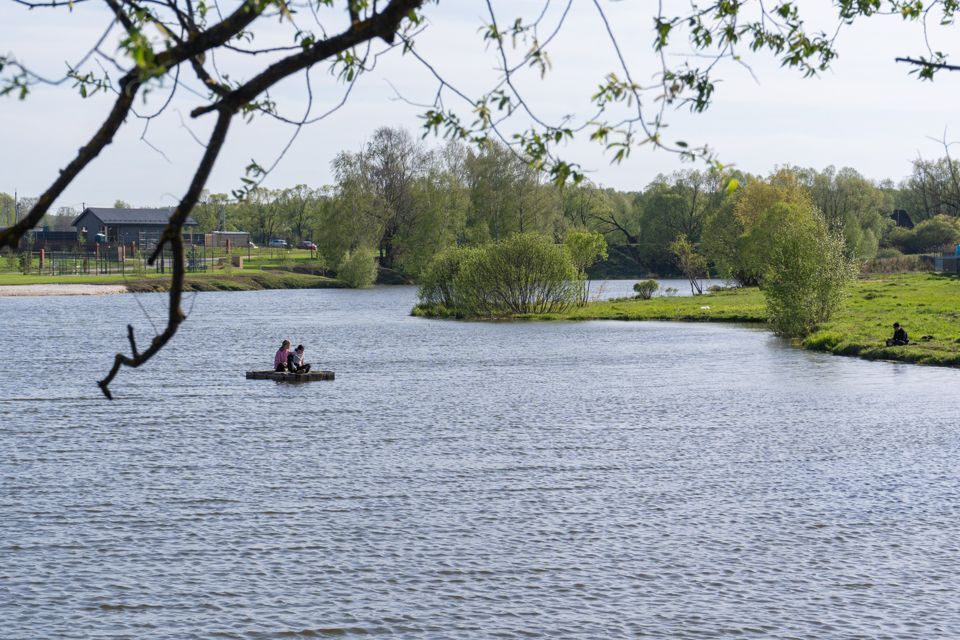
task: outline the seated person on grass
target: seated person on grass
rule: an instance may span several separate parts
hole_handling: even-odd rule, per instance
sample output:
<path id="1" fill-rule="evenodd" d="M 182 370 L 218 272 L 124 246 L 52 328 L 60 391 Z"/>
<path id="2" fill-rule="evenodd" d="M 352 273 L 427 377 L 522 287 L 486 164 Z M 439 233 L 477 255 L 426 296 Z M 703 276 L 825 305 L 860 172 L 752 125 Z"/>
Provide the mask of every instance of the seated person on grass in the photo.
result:
<path id="1" fill-rule="evenodd" d="M 902 328 L 898 322 L 895 322 L 893 326 L 894 330 L 893 338 L 886 340 L 886 346 L 901 346 L 909 344 L 909 340 L 907 332 Z"/>
<path id="2" fill-rule="evenodd" d="M 293 373 L 308 373 L 312 365 L 304 363 L 304 354 L 305 350 L 303 345 L 298 345 L 294 351 L 290 352 L 288 359 L 288 370 Z"/>

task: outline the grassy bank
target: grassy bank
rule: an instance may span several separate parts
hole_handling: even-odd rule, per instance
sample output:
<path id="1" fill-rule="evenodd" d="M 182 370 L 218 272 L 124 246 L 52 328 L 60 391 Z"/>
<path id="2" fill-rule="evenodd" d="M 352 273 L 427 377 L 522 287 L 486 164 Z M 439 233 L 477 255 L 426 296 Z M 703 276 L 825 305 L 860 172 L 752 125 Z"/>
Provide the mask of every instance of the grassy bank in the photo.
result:
<path id="1" fill-rule="evenodd" d="M 805 348 L 845 355 L 853 355 L 868 359 L 894 360 L 922 364 L 960 366 L 960 278 L 927 273 L 875 276 L 860 280 L 840 310 L 831 321 L 804 341 Z M 892 335 L 893 322 L 900 322 L 909 333 L 912 344 L 900 347 L 885 347 L 884 340 Z"/>
<path id="2" fill-rule="evenodd" d="M 343 286 L 340 282 L 334 279 L 322 276 L 281 271 L 259 271 L 245 270 L 234 275 L 217 274 L 213 275 L 190 275 L 186 277 L 185 290 L 190 291 L 246 291 L 272 289 L 338 288 Z M 169 278 L 153 278 L 127 282 L 128 288 L 134 292 L 169 291 Z"/>
<path id="3" fill-rule="evenodd" d="M 205 274 L 189 274 L 186 279 L 185 289 L 189 291 L 241 291 L 271 289 L 333 288 L 343 286 L 335 279 L 318 275 L 280 271 L 268 271 L 245 269 L 227 273 L 221 271 Z M 169 291 L 170 274 L 155 274 L 136 276 L 124 276 L 119 274 L 88 276 L 47 276 L 12 274 L 0 274 L 0 285 L 63 284 L 125 284 L 130 290 L 140 292 Z"/>
<path id="4" fill-rule="evenodd" d="M 632 321 L 657 320 L 735 322 L 766 322 L 764 300 L 758 289 L 746 288 L 719 292 L 697 297 L 656 297 L 649 300 L 627 299 L 593 302 L 581 307 L 575 307 L 561 313 L 535 314 L 520 314 L 512 317 L 525 320 L 617 320 Z M 411 311 L 414 316 L 456 318 L 462 317 L 441 308 L 426 308 L 418 306 Z"/>
<path id="5" fill-rule="evenodd" d="M 802 342 L 802 346 L 808 349 L 858 357 L 945 366 L 960 366 L 960 278 L 927 273 L 870 275 L 856 282 L 843 306 L 830 322 Z M 660 297 L 649 300 L 623 300 L 595 302 L 559 314 L 521 315 L 517 319 L 546 320 L 616 320 L 635 321 L 650 320 L 740 322 L 766 323 L 766 311 L 762 294 L 755 287 L 695 297 Z M 883 342 L 892 335 L 892 323 L 899 321 L 910 334 L 912 344 L 900 347 L 886 347 Z M 446 316 L 417 308 L 413 314 L 425 316 Z"/>

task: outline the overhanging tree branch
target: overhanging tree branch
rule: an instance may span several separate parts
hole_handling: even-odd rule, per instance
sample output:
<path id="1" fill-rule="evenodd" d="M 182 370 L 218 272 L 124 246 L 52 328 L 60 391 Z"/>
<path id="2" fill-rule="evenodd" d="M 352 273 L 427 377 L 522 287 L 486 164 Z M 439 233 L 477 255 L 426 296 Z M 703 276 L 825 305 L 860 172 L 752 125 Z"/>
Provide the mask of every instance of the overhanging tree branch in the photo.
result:
<path id="1" fill-rule="evenodd" d="M 926 69 L 932 70 L 960 71 L 960 65 L 956 65 L 909 57 L 897 57 L 894 61 L 899 62 L 906 63 Z"/>
<path id="2" fill-rule="evenodd" d="M 152 265 L 165 245 L 169 244 L 171 248 L 173 269 L 169 301 L 167 325 L 163 332 L 154 337 L 149 347 L 144 352 L 138 352 L 132 327 L 128 327 L 128 336 L 131 346 L 132 357 L 117 352 L 110 373 L 97 384 L 108 399 L 113 399 L 109 386 L 122 366 L 136 368 L 147 362 L 169 342 L 185 318 L 181 305 L 185 273 L 185 259 L 182 232 L 185 221 L 198 200 L 224 143 L 234 112 L 221 111 L 204 153 L 187 191 L 174 211 L 163 233 L 157 249 L 148 261 Z"/>
<path id="3" fill-rule="evenodd" d="M 0 248 L 8 247 L 14 248 L 25 233 L 34 227 L 44 216 L 54 201 L 91 161 L 110 143 L 129 113 L 136 93 L 147 79 L 140 68 L 134 68 L 126 74 L 119 84 L 119 96 L 107 118 L 86 146 L 81 148 L 76 157 L 60 174 L 51 186 L 42 195 L 24 218 L 0 234 Z M 259 0 L 246 0 L 235 12 L 209 29 L 200 33 L 184 43 L 173 47 L 157 55 L 155 59 L 155 66 L 164 71 L 223 43 L 234 37 L 261 14 L 267 5 Z"/>
<path id="4" fill-rule="evenodd" d="M 400 24 L 409 13 L 422 5 L 425 0 L 393 0 L 384 11 L 352 24 L 345 32 L 321 41 L 298 54 L 286 57 L 271 65 L 265 70 L 245 83 L 234 89 L 219 101 L 210 105 L 192 110 L 191 116 L 196 117 L 221 108 L 237 109 L 250 102 L 278 82 L 291 75 L 376 37 L 380 37 L 388 43 L 392 44 Z"/>
<path id="5" fill-rule="evenodd" d="M 135 74 L 131 73 L 120 82 L 119 94 L 107 118 L 88 143 L 81 148 L 74 159 L 59 175 L 52 185 L 42 194 L 26 216 L 4 231 L 0 232 L 0 248 L 6 247 L 15 248 L 21 237 L 41 220 L 55 200 L 77 176 L 105 147 L 111 143 L 115 134 L 122 125 L 131 109 L 134 98 L 141 85 Z"/>

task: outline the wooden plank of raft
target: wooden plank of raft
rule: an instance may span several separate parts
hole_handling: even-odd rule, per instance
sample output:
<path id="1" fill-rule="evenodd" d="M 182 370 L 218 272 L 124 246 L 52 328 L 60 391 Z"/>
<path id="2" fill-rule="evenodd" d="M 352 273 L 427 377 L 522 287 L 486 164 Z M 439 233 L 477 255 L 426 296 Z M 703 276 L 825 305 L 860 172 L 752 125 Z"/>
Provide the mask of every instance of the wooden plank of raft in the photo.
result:
<path id="1" fill-rule="evenodd" d="M 259 371 L 250 371 L 246 372 L 246 379 L 265 380 L 271 380 L 289 382 L 301 382 L 331 380 L 335 380 L 335 373 L 332 371 L 314 371 L 303 373 L 278 372 L 270 370 L 263 370 Z"/>

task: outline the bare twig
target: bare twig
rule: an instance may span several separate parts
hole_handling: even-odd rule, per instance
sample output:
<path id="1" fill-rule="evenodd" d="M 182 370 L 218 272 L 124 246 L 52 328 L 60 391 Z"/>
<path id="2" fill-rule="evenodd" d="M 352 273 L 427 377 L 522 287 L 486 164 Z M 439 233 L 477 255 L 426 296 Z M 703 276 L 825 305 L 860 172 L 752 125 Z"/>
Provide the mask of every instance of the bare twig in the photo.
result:
<path id="1" fill-rule="evenodd" d="M 146 350 L 141 353 L 137 351 L 133 330 L 128 325 L 128 336 L 131 346 L 132 357 L 117 352 L 112 368 L 104 379 L 97 384 L 108 399 L 113 399 L 109 386 L 122 366 L 136 368 L 147 362 L 166 345 L 176 333 L 185 316 L 182 311 L 181 305 L 185 275 L 185 259 L 182 232 L 184 223 L 198 200 L 224 143 L 234 112 L 223 110 L 220 114 L 209 140 L 204 154 L 187 191 L 174 211 L 149 262 L 152 265 L 166 244 L 171 248 L 173 267 L 170 292 L 167 325 L 163 332 L 155 336 Z"/>

